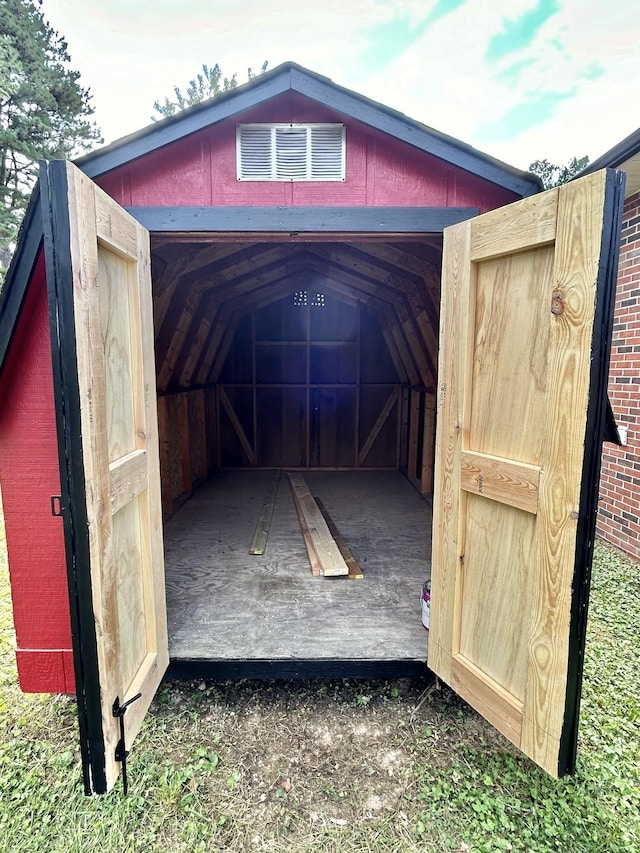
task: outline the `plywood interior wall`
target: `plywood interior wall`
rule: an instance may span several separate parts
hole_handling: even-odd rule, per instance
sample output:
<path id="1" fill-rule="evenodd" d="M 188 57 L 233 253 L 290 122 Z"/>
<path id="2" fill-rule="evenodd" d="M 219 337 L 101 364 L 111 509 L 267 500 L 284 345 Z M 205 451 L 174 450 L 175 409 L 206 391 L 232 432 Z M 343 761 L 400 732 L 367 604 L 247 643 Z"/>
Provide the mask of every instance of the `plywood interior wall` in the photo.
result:
<path id="1" fill-rule="evenodd" d="M 441 240 L 437 235 L 412 240 L 371 237 L 347 241 L 290 237 L 252 241 L 155 235 L 151 239 L 164 517 L 169 517 L 199 482 L 219 467 L 366 469 L 403 469 L 424 494 L 432 490 Z"/>

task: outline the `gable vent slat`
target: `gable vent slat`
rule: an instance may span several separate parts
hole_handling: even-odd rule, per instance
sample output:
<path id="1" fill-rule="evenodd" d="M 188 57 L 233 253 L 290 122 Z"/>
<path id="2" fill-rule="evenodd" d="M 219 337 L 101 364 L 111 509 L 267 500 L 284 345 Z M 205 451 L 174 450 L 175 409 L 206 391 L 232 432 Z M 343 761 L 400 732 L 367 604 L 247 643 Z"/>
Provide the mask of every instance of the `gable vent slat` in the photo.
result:
<path id="1" fill-rule="evenodd" d="M 239 125 L 237 131 L 237 180 L 284 181 L 343 181 L 345 177 L 345 127 L 341 124 L 316 124 L 312 125 L 294 124 L 255 125 Z"/>

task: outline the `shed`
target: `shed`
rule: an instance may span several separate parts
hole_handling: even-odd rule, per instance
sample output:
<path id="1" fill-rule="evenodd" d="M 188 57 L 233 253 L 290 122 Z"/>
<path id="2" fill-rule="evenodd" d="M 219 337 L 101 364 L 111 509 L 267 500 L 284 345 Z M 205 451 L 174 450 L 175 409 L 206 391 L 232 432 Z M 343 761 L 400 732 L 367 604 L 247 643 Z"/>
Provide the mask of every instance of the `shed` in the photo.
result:
<path id="1" fill-rule="evenodd" d="M 606 446 L 603 454 L 598 517 L 598 532 L 614 545 L 635 559 L 640 561 L 640 260 L 640 129 L 638 129 L 596 160 L 585 171 L 585 175 L 606 167 L 618 168 L 626 173 L 626 186 L 621 238 L 609 381 L 609 396 L 622 438 L 622 444 Z"/>
<path id="2" fill-rule="evenodd" d="M 77 161 L 44 163 L 0 301 L 0 465 L 21 687 L 27 691 L 76 691 L 86 791 L 111 788 L 171 657 L 174 672 L 227 676 L 372 675 L 425 672 L 425 663 L 552 775 L 570 772 L 575 759 L 582 656 L 605 402 L 621 180 L 611 169 L 543 194 L 534 178 L 290 62 L 221 97 L 143 130 Z M 431 575 L 432 612 L 429 633 L 420 624 L 420 593 Z"/>

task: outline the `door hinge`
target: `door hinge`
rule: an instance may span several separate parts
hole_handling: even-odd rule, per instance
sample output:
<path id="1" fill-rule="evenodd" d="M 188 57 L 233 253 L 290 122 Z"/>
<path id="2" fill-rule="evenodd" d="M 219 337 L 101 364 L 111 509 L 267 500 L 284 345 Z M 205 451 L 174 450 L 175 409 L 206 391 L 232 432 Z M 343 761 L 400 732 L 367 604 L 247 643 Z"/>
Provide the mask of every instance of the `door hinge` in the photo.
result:
<path id="1" fill-rule="evenodd" d="M 62 495 L 52 495 L 50 499 L 51 503 L 51 515 L 55 517 L 61 517 L 63 514 Z"/>
<path id="2" fill-rule="evenodd" d="M 126 797 L 128 791 L 127 768 L 127 758 L 130 752 L 126 749 L 125 736 L 124 716 L 129 706 L 136 701 L 141 698 L 142 694 L 138 693 L 122 705 L 120 705 L 119 697 L 116 697 L 112 707 L 114 717 L 119 719 L 120 725 L 120 738 L 115 749 L 115 760 L 122 763 L 123 792 Z"/>

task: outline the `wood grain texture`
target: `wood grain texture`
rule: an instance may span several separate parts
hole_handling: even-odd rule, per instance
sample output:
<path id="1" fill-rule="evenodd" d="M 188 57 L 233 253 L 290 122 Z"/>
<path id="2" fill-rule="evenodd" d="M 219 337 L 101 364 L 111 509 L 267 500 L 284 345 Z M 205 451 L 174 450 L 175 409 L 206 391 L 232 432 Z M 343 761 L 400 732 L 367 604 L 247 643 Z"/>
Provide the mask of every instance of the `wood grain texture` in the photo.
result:
<path id="1" fill-rule="evenodd" d="M 263 555 L 265 552 L 274 509 L 281 478 L 281 473 L 279 469 L 274 475 L 270 483 L 266 492 L 254 534 L 249 549 L 249 553 L 253 555 Z"/>
<path id="2" fill-rule="evenodd" d="M 558 199 L 558 190 L 550 190 L 539 195 L 499 208 L 476 219 L 472 232 L 470 251 L 470 260 L 476 262 L 514 253 L 524 249 L 530 250 L 535 247 L 554 244 L 556 236 L 556 222 Z"/>
<path id="3" fill-rule="evenodd" d="M 567 682 L 573 577 L 591 363 L 591 344 L 604 203 L 604 176 L 600 173 L 445 232 L 436 482 L 434 561 L 429 665 L 528 755 L 552 775 L 558 775 L 559 744 L 563 731 Z"/>
<path id="4" fill-rule="evenodd" d="M 421 494 L 429 494 L 433 492 L 434 452 L 436 421 L 436 402 L 435 395 L 427 392 L 424 396 L 424 419 L 422 441 Z"/>
<path id="5" fill-rule="evenodd" d="M 380 433 L 382 428 L 389 417 L 398 399 L 399 392 L 399 388 L 395 387 L 392 391 L 387 400 L 375 423 L 360 450 L 358 457 L 358 463 L 361 467 L 366 459 Z"/>
<path id="6" fill-rule="evenodd" d="M 113 786 L 121 769 L 114 752 L 121 733 L 111 708 L 117 696 L 121 703 L 140 690 L 144 697 L 133 705 L 125 719 L 128 745 L 134 740 L 168 662 L 162 543 L 160 484 L 148 234 L 73 166 L 68 163 L 69 204 L 78 378 L 81 414 L 92 593 L 98 661 L 107 789 Z M 145 475 L 138 470 L 142 458 L 148 463 Z M 137 486 L 122 487 L 126 480 L 137 479 Z M 119 489 L 112 501 L 113 483 Z M 147 479 L 146 488 L 137 490 Z"/>
<path id="7" fill-rule="evenodd" d="M 421 625 L 420 597 L 423 581 L 429 577 L 430 522 L 431 508 L 399 472 L 307 472 L 304 479 L 326 507 L 359 564 L 364 568 L 365 578 L 354 583 L 345 578 L 314 578 L 309 570 L 308 557 L 289 488 L 279 489 L 266 554 L 252 557 L 247 550 L 271 471 L 222 471 L 196 492 L 165 526 L 167 596 L 171 659 L 228 660 L 425 660 L 428 634 Z"/>
<path id="8" fill-rule="evenodd" d="M 590 377 L 591 346 L 602 235 L 602 216 L 605 188 L 605 172 L 599 172 L 561 188 L 559 192 L 558 225 L 554 269 L 554 290 L 563 293 L 564 311 L 559 315 L 549 312 L 550 332 L 548 361 L 556 392 L 550 396 L 545 414 L 544 462 L 540 485 L 540 522 L 536 531 L 537 571 L 531 618 L 529 664 L 532 675 L 527 684 L 522 747 L 550 772 L 557 771 L 557 753 L 564 712 L 564 690 L 567 672 L 570 615 L 577 522 L 580 509 L 580 495 Z M 546 293 L 550 307 L 553 293 Z"/>
<path id="9" fill-rule="evenodd" d="M 288 477 L 294 501 L 310 555 L 310 561 L 313 567 L 316 560 L 319 566 L 319 574 L 326 577 L 332 577 L 349 574 L 349 569 L 344 560 L 317 504 L 310 492 L 307 483 L 302 475 L 289 473 Z"/>
<path id="10" fill-rule="evenodd" d="M 461 487 L 465 490 L 535 514 L 537 512 L 540 471 L 539 466 L 515 462 L 486 454 L 469 451 L 463 451 L 461 455 Z"/>
<path id="11" fill-rule="evenodd" d="M 349 570 L 348 577 L 351 579 L 362 579 L 364 576 L 362 569 L 351 552 L 344 538 L 333 521 L 328 511 L 319 497 L 314 496 L 315 501 L 340 552 Z"/>
<path id="12" fill-rule="evenodd" d="M 461 586 L 461 570 L 464 559 L 464 530 L 460 517 L 464 509 L 465 501 L 457 480 L 460 463 L 466 391 L 464 379 L 468 370 L 468 341 L 473 318 L 468 315 L 472 278 L 472 272 L 469 258 L 471 233 L 469 223 L 445 230 L 440 323 L 440 341 L 435 466 L 432 565 L 429 657 L 429 667 L 447 683 L 451 683 L 453 655 L 459 651 L 459 606 L 457 602 Z"/>

